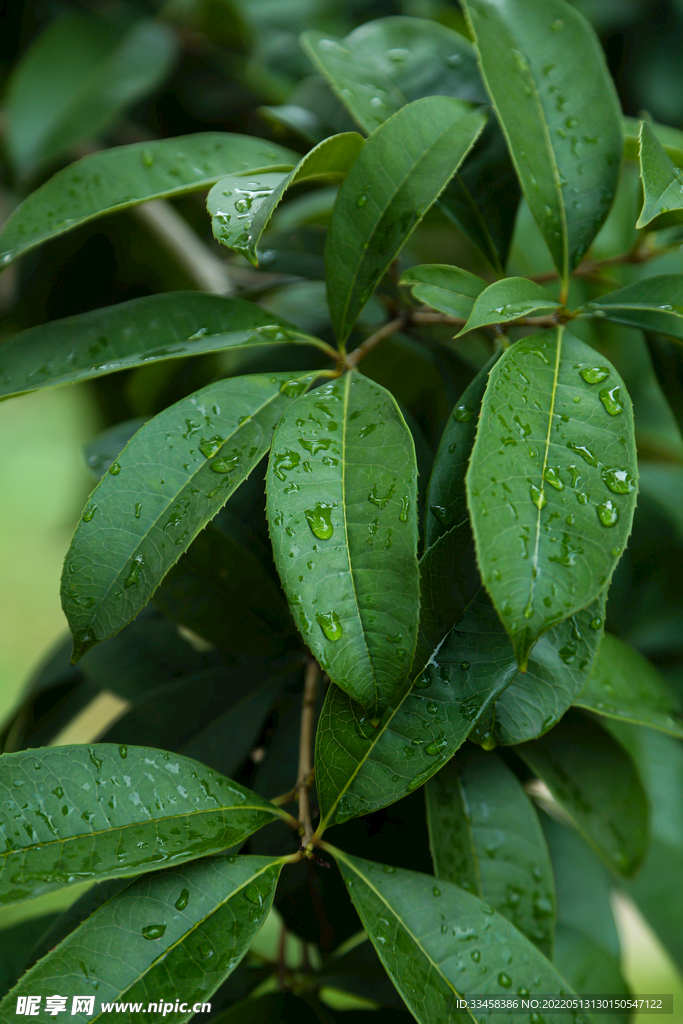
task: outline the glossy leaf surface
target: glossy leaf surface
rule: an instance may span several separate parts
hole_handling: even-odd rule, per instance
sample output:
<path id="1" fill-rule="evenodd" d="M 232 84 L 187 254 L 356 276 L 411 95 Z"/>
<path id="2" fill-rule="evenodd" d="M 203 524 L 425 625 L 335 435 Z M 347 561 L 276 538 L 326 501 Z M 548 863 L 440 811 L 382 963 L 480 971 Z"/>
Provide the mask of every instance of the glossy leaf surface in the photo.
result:
<path id="1" fill-rule="evenodd" d="M 631 402 L 621 379 L 609 362 L 561 327 L 521 339 L 505 352 L 491 371 L 467 477 L 467 491 L 481 574 L 514 645 L 520 667 L 525 668 L 532 646 L 546 630 L 594 601 L 607 585 L 630 532 L 637 490 L 637 470 Z"/>
<path id="2" fill-rule="evenodd" d="M 547 736 L 519 746 L 516 750 L 573 820 L 581 833 L 614 871 L 627 876 L 633 875 L 641 864 L 648 845 L 648 812 L 647 799 L 634 765 L 623 747 L 594 722 L 571 712 Z"/>
<path id="3" fill-rule="evenodd" d="M 606 634 L 592 673 L 585 688 L 575 702 L 577 706 L 600 715 L 654 728 L 683 739 L 683 709 L 680 701 L 667 682 L 647 660 L 636 649 L 612 636 Z"/>
<path id="4" fill-rule="evenodd" d="M 367 932 L 395 986 L 420 1024 L 431 1024 L 435 1021 L 465 1019 L 457 1011 L 457 997 L 464 994 L 504 998 L 505 994 L 523 988 L 530 992 L 569 993 L 568 986 L 532 943 L 487 904 L 449 882 L 414 872 L 373 863 L 335 850 L 334 854 L 346 881 L 352 899 Z M 546 1022 L 559 1022 L 562 1017 L 551 1012 L 542 1014 Z"/>
<path id="5" fill-rule="evenodd" d="M 459 333 L 460 335 L 481 327 L 507 323 L 526 317 L 534 317 L 554 313 L 558 308 L 558 302 L 545 288 L 525 278 L 509 277 L 493 283 L 477 296 L 467 322 Z"/>
<path id="6" fill-rule="evenodd" d="M 252 173 L 261 170 L 288 170 L 298 162 L 298 155 L 275 144 L 253 137 L 221 133 L 199 133 L 188 137 L 153 141 L 105 150 L 85 157 L 57 173 L 28 197 L 10 216 L 0 232 L 0 267 L 39 245 L 97 217 L 155 199 L 171 197 L 208 188 L 229 173 Z"/>
<path id="7" fill-rule="evenodd" d="M 416 642 L 419 601 L 419 575 L 417 558 L 416 467 L 413 440 L 393 397 L 378 385 L 357 374 L 346 374 L 340 381 L 326 384 L 300 399 L 284 415 L 275 433 L 267 480 L 267 509 L 275 560 L 294 618 L 310 649 L 335 683 L 361 703 L 374 718 L 390 701 L 410 667 Z"/>
<path id="8" fill-rule="evenodd" d="M 175 1008 L 180 978 L 184 987 L 182 1001 L 190 1009 L 173 1014 L 179 1022 L 192 1018 L 192 1005 L 206 1001 L 240 961 L 269 913 L 283 858 L 222 856 L 211 858 L 138 879 L 107 901 L 24 975 L 0 1006 L 0 1013 L 14 1013 L 20 995 L 52 996 L 56 991 L 67 995 L 69 1008 L 73 997 L 93 990 L 95 995 L 95 1017 L 85 1009 L 70 1016 L 75 1021 L 91 1021 L 107 1015 L 101 1012 L 102 1004 L 114 1001 L 139 1003 L 140 1011 L 126 1011 L 130 1022 L 162 1022 L 169 1002 Z M 150 1002 L 158 1004 L 158 1010 L 147 1009 Z"/>
<path id="9" fill-rule="evenodd" d="M 562 0 L 467 0 L 465 7 L 475 39 L 485 83 L 492 98 L 525 195 L 562 279 L 566 279 L 588 248 L 605 219 L 615 193 L 623 145 L 619 103 L 597 38 L 583 15 Z M 573 53 L 581 53 L 582 74 L 577 76 Z"/>
<path id="10" fill-rule="evenodd" d="M 431 852 L 436 876 L 476 895 L 505 917 L 548 957 L 552 958 L 555 917 L 555 894 L 552 868 L 538 817 L 521 784 L 503 761 L 494 755 L 469 749 L 459 752 L 428 784 L 425 791 Z"/>
<path id="11" fill-rule="evenodd" d="M 587 317 L 605 317 L 612 321 L 645 330 L 660 333 L 683 342 L 683 274 L 653 276 L 609 293 L 599 299 L 587 303 L 577 311 Z"/>
<path id="12" fill-rule="evenodd" d="M 657 218 L 670 213 L 679 213 L 678 220 L 683 209 L 681 169 L 674 164 L 647 121 L 643 121 L 640 130 L 640 167 L 643 190 L 643 206 L 636 227 L 641 228 L 651 225 Z M 662 221 L 656 226 L 663 226 Z"/>
<path id="13" fill-rule="evenodd" d="M 250 376 L 219 381 L 164 410 L 136 434 L 92 494 L 76 530 L 63 568 L 62 601 L 74 639 L 74 650 L 76 658 L 98 642 L 118 632 L 146 604 L 170 568 L 261 459 L 270 446 L 274 429 L 288 404 L 305 389 L 315 375 L 276 374 L 271 376 Z"/>
<path id="14" fill-rule="evenodd" d="M 363 138 L 357 133 L 343 133 L 324 140 L 304 157 L 290 174 L 274 172 L 253 176 L 231 176 L 221 179 L 211 190 L 207 199 L 207 207 L 212 219 L 213 234 L 218 241 L 242 254 L 254 265 L 258 265 L 257 249 L 261 236 L 277 206 L 290 186 L 311 181 L 338 183 L 345 176 L 363 144 Z"/>
<path id="15" fill-rule="evenodd" d="M 155 88 L 169 71 L 175 54 L 176 39 L 166 24 L 142 19 L 125 28 L 107 19 L 71 12 L 52 21 L 22 56 L 9 81 L 7 109 L 7 145 L 13 163 L 21 175 L 33 174 L 38 167 L 54 161 L 80 142 L 103 130 L 129 106 Z"/>
<path id="16" fill-rule="evenodd" d="M 410 288 L 415 299 L 449 315 L 467 320 L 471 313 L 474 299 L 488 286 L 484 280 L 469 272 L 453 266 L 432 264 L 413 267 L 404 272 L 400 281 L 402 285 Z"/>
<path id="17" fill-rule="evenodd" d="M 308 344 L 320 347 L 323 343 L 300 332 L 278 317 L 244 300 L 194 292 L 169 292 L 138 299 L 47 323 L 19 333 L 4 343 L 0 353 L 0 399 L 39 389 L 93 378 L 151 362 L 191 356 L 238 347 L 253 348 L 265 345 Z"/>
<path id="18" fill-rule="evenodd" d="M 235 844 L 283 813 L 262 798 L 192 760 L 145 747 L 94 744 L 89 746 L 64 746 L 4 755 L 0 764 L 1 826 L 5 841 L 0 886 L 0 904 L 19 902 L 88 879 L 105 879 L 159 869 L 220 851 Z"/>
<path id="19" fill-rule="evenodd" d="M 338 338 L 344 341 L 384 273 L 429 207 L 433 204 L 466 155 L 483 127 L 485 116 L 459 101 L 448 97 L 433 96 L 418 100 L 401 109 L 378 128 L 366 142 L 339 190 L 325 249 L 325 258 L 328 271 L 328 298 L 333 325 Z"/>

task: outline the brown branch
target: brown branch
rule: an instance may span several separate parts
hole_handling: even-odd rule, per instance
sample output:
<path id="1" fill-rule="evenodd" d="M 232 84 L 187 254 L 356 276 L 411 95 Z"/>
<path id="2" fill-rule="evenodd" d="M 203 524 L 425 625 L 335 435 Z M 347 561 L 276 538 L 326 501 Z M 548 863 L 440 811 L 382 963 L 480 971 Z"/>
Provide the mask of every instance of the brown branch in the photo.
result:
<path id="1" fill-rule="evenodd" d="M 666 251 L 667 247 L 655 248 L 638 238 L 635 244 L 628 250 L 620 254 L 598 260 L 588 259 L 583 260 L 573 273 L 574 277 L 594 279 L 598 276 L 601 269 L 610 266 L 637 264 L 645 262 Z M 536 283 L 544 283 L 553 281 L 558 279 L 559 275 L 557 271 L 549 271 L 527 278 Z"/>
<path id="2" fill-rule="evenodd" d="M 320 670 L 317 662 L 312 657 L 306 667 L 302 704 L 297 787 L 299 804 L 299 819 L 302 829 L 301 848 L 306 853 L 313 835 L 310 808 L 310 790 L 313 780 L 312 747 L 317 688 L 320 675 Z"/>

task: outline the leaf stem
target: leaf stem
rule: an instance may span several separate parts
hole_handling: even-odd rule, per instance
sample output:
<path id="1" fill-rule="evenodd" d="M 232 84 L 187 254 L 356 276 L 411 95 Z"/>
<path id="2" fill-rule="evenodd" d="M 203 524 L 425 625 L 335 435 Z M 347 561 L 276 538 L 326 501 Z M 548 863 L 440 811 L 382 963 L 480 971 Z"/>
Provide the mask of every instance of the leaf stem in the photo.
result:
<path id="1" fill-rule="evenodd" d="M 311 657 L 306 668 L 302 703 L 297 787 L 299 806 L 299 820 L 301 824 L 301 848 L 305 855 L 309 856 L 313 831 L 310 809 L 310 790 L 314 776 L 312 761 L 312 745 L 317 689 L 320 676 L 320 671 L 317 661 Z"/>
<path id="2" fill-rule="evenodd" d="M 667 251 L 669 247 L 652 247 L 647 240 L 639 236 L 633 246 L 628 250 L 617 255 L 597 260 L 589 259 L 584 259 L 574 271 L 572 276 L 582 278 L 593 278 L 604 267 L 619 265 L 638 264 L 649 260 Z M 557 280 L 559 276 L 558 271 L 549 271 L 527 278 L 536 283 L 544 283 Z"/>

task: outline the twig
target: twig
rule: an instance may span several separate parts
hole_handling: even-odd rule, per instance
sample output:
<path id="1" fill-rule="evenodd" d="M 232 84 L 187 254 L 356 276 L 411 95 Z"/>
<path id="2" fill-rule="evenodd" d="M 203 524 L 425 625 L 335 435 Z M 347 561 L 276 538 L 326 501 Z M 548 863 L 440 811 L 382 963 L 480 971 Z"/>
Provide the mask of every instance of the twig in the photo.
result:
<path id="1" fill-rule="evenodd" d="M 301 717 L 298 775 L 297 783 L 299 806 L 299 818 L 302 828 L 301 849 L 306 852 L 313 835 L 310 807 L 310 789 L 313 780 L 312 747 L 317 688 L 320 675 L 320 671 L 317 661 L 311 658 L 306 667 Z"/>
<path id="2" fill-rule="evenodd" d="M 408 316 L 400 316 L 389 321 L 382 326 L 350 353 L 346 356 L 345 363 L 345 367 L 349 369 L 353 368 L 363 358 L 380 342 L 406 325 L 409 321 Z"/>
<path id="3" fill-rule="evenodd" d="M 667 247 L 656 248 L 649 245 L 639 237 L 630 249 L 620 254 L 598 260 L 588 259 L 582 261 L 573 273 L 574 277 L 594 279 L 596 275 L 604 267 L 620 265 L 637 264 L 644 262 L 666 251 Z M 544 283 L 557 280 L 559 276 L 557 271 L 548 271 L 528 278 L 536 283 Z"/>

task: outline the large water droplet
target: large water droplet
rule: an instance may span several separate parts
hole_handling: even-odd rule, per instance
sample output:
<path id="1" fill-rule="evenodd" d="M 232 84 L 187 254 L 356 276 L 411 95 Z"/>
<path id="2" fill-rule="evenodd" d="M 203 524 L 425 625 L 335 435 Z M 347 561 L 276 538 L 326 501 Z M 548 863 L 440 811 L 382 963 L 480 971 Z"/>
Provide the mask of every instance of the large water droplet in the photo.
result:
<path id="1" fill-rule="evenodd" d="M 584 368 L 579 371 L 581 376 L 587 383 L 592 384 L 600 383 L 608 377 L 610 372 L 608 368 L 599 366 Z"/>
<path id="2" fill-rule="evenodd" d="M 620 399 L 620 386 L 613 386 L 615 387 L 602 389 L 599 393 L 599 397 L 608 413 L 613 416 L 618 415 L 623 412 L 624 407 Z"/>
<path id="3" fill-rule="evenodd" d="M 502 972 L 498 976 L 498 982 L 500 986 L 507 989 L 512 986 L 512 980 L 506 973 Z"/>
<path id="4" fill-rule="evenodd" d="M 141 555 L 137 555 L 133 557 L 130 569 L 124 583 L 124 587 L 128 588 L 132 587 L 139 588 L 141 580 L 141 573 L 144 562 L 144 557 Z"/>
<path id="5" fill-rule="evenodd" d="M 590 449 L 583 445 L 572 442 L 567 442 L 567 448 L 580 455 L 585 462 L 592 466 L 597 467 L 598 461 Z"/>
<path id="6" fill-rule="evenodd" d="M 112 475 L 118 475 L 122 469 L 117 461 L 113 461 L 109 468 L 109 473 Z"/>
<path id="7" fill-rule="evenodd" d="M 176 909 L 180 911 L 184 910 L 187 906 L 189 901 L 189 891 L 187 888 L 183 888 L 179 896 L 174 905 Z"/>
<path id="8" fill-rule="evenodd" d="M 325 503 L 319 502 L 313 508 L 305 510 L 305 515 L 310 528 L 314 535 L 320 539 L 328 539 L 332 537 L 334 529 L 331 519 L 331 513 L 334 506 Z"/>
<path id="9" fill-rule="evenodd" d="M 604 527 L 613 527 L 617 523 L 619 516 L 619 511 L 618 507 L 610 498 L 596 506 L 597 516 Z"/>
<path id="10" fill-rule="evenodd" d="M 544 470 L 543 476 L 546 481 L 557 490 L 563 490 L 565 485 L 561 479 L 560 474 L 559 467 L 554 467 L 546 466 Z"/>
<path id="11" fill-rule="evenodd" d="M 83 512 L 82 519 L 84 522 L 88 522 L 92 520 L 97 510 L 97 506 L 98 505 L 94 504 L 90 506 Z"/>
<path id="12" fill-rule="evenodd" d="M 634 477 L 626 470 L 604 467 L 601 473 L 602 478 L 606 485 L 613 493 L 622 494 L 632 493 L 635 489 L 636 485 Z"/>
<path id="13" fill-rule="evenodd" d="M 453 412 L 454 418 L 459 422 L 467 422 L 471 420 L 473 416 L 473 411 L 467 407 L 464 403 L 461 403 L 456 406 Z"/>
<path id="14" fill-rule="evenodd" d="M 535 506 L 541 511 L 547 503 L 547 498 L 543 490 L 536 485 L 532 484 L 530 488 L 530 493 L 531 499 Z"/>
<path id="15" fill-rule="evenodd" d="M 161 938 L 164 934 L 166 930 L 166 924 L 153 924 L 142 928 L 141 933 L 144 938 L 148 940 L 155 940 Z"/>
<path id="16" fill-rule="evenodd" d="M 251 903 L 255 905 L 260 909 L 262 909 L 264 904 L 263 896 L 257 885 L 249 885 L 246 889 L 244 893 L 245 898 Z"/>
<path id="17" fill-rule="evenodd" d="M 316 616 L 317 621 L 327 639 L 334 642 L 341 638 L 343 631 L 342 625 L 336 612 L 332 611 L 325 613 L 319 612 Z"/>
<path id="18" fill-rule="evenodd" d="M 208 439 L 202 438 L 198 445 L 199 451 L 207 458 L 213 457 L 219 450 L 224 441 L 223 437 L 216 435 Z"/>

